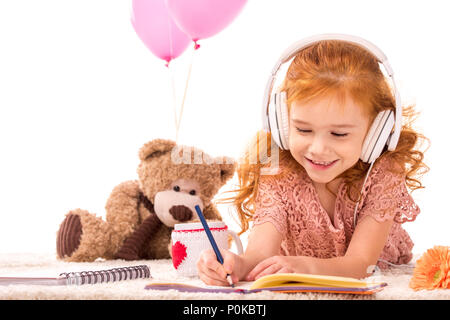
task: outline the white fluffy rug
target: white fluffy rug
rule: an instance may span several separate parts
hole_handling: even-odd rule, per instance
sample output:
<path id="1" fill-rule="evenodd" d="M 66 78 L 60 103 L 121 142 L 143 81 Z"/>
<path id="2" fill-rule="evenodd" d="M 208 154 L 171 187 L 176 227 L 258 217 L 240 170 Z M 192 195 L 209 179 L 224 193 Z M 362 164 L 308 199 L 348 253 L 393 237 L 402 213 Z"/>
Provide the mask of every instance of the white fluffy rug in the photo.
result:
<path id="1" fill-rule="evenodd" d="M 12 285 L 8 286 L 0 286 L 0 299 L 56 299 L 60 300 L 67 299 L 73 300 L 78 299 L 150 299 L 215 300 L 275 300 L 279 299 L 286 300 L 355 299 L 400 299 L 404 300 L 419 299 L 429 299 L 450 300 L 450 290 L 442 289 L 428 291 L 424 290 L 416 292 L 408 287 L 409 282 L 414 269 L 405 267 L 395 268 L 382 272 L 377 271 L 370 279 L 387 282 L 388 286 L 382 291 L 370 296 L 365 296 L 342 294 L 297 293 L 293 294 L 267 292 L 262 292 L 243 295 L 236 293 L 231 294 L 217 293 L 185 293 L 172 290 L 167 291 L 149 290 L 144 289 L 145 285 L 151 282 L 180 282 L 193 285 L 202 286 L 202 282 L 197 278 L 178 277 L 172 264 L 171 260 L 156 260 L 126 261 L 121 260 L 107 261 L 98 261 L 91 263 L 70 263 L 57 260 L 54 254 L 0 254 L 0 277 L 13 276 L 32 276 L 55 277 L 64 272 L 108 269 L 128 266 L 145 264 L 150 267 L 152 278 L 89 285 L 73 286 Z M 248 288 L 250 283 L 239 283 L 238 287 Z"/>

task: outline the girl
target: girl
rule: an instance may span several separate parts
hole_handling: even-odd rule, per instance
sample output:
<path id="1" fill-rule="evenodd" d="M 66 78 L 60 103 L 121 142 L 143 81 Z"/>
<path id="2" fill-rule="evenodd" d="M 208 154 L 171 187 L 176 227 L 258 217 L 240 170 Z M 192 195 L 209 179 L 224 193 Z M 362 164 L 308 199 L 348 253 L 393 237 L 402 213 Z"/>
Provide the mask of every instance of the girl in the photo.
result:
<path id="1" fill-rule="evenodd" d="M 392 151 L 386 149 L 371 165 L 360 160 L 364 140 L 376 115 L 382 110 L 395 110 L 395 99 L 374 55 L 363 47 L 347 41 L 335 40 L 322 40 L 314 43 L 299 51 L 290 65 L 281 89 L 287 95 L 289 150 L 279 149 L 279 169 L 276 175 L 261 174 L 268 164 L 265 158 L 254 161 L 253 156 L 273 149 L 270 133 L 259 132 L 242 159 L 238 168 L 239 188 L 232 199 L 241 220 L 242 233 L 249 229 L 249 221 L 253 223 L 245 253 L 239 256 L 229 251 L 223 251 L 224 265 L 219 264 L 212 249 L 203 251 L 197 264 L 199 278 L 208 285 L 227 285 L 226 275 L 230 274 L 234 283 L 240 280 L 251 281 L 268 274 L 294 272 L 365 278 L 372 272 L 374 264 L 383 269 L 387 264 L 404 264 L 411 260 L 413 243 L 401 224 L 415 219 L 420 211 L 407 191 L 407 186 L 412 190 L 424 187 L 417 178 L 429 169 L 423 162 L 423 153 L 415 147 L 426 138 L 410 128 L 415 114 L 413 106 L 403 108 L 403 124 L 396 149 Z"/>

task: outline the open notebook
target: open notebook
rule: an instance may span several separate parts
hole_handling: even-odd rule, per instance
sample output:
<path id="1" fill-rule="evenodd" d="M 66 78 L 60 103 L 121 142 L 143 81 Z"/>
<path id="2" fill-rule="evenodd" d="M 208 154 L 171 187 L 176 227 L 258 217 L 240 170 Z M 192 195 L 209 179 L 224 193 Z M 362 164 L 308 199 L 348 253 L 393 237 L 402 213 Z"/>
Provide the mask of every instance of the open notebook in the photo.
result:
<path id="1" fill-rule="evenodd" d="M 132 280 L 142 278 L 151 278 L 150 269 L 147 265 L 139 265 L 137 266 L 131 266 L 119 268 L 115 268 L 106 270 L 86 271 L 61 273 L 58 277 L 0 277 L 0 285 L 56 285 L 54 286 L 63 285 L 73 285 L 94 284 L 98 283 L 119 281 L 126 280 Z"/>
<path id="2" fill-rule="evenodd" d="M 373 294 L 383 289 L 388 284 L 383 282 L 378 282 L 364 281 L 352 278 L 344 277 L 291 273 L 279 273 L 265 276 L 258 279 L 251 284 L 250 288 L 246 288 L 212 287 L 210 286 L 200 287 L 178 283 L 149 283 L 144 289 L 159 290 L 169 290 L 174 289 L 183 292 L 200 292 L 223 293 L 240 293 L 245 294 L 259 292 L 265 290 L 288 293 L 305 292 L 340 293 L 355 294 Z"/>

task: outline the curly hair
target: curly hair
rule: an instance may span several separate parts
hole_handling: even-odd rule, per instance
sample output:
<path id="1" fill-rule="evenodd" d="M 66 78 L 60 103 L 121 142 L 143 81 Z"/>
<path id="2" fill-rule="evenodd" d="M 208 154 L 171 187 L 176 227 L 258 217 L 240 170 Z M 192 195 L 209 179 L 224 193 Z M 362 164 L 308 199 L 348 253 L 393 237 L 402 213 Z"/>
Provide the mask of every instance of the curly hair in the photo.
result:
<path id="1" fill-rule="evenodd" d="M 298 52 L 288 69 L 286 76 L 280 89 L 286 92 L 287 96 L 288 113 L 293 102 L 298 101 L 305 102 L 314 98 L 333 94 L 343 99 L 348 95 L 361 105 L 365 114 L 369 117 L 371 122 L 379 112 L 390 109 L 395 111 L 395 101 L 390 84 L 382 73 L 378 62 L 375 56 L 363 48 L 348 42 L 336 40 L 328 40 L 318 42 Z M 229 191 L 236 195 L 219 201 L 225 203 L 232 203 L 238 213 L 241 229 L 240 235 L 247 230 L 255 210 L 254 206 L 261 174 L 261 169 L 268 166 L 268 161 L 274 149 L 271 143 L 270 133 L 259 131 L 247 146 L 243 155 L 239 160 L 237 171 L 239 185 L 237 189 Z M 394 151 L 388 151 L 386 147 L 377 161 L 382 157 L 389 157 L 397 165 L 392 166 L 396 172 L 404 175 L 407 187 L 412 191 L 417 189 L 424 188 L 420 180 L 421 176 L 430 170 L 423 160 L 425 151 L 421 151 L 424 142 L 429 143 L 429 139 L 413 129 L 412 125 L 418 115 L 414 105 L 403 106 L 403 123 L 397 147 Z M 353 166 L 339 175 L 348 187 L 348 196 L 353 202 L 358 200 L 354 197 L 358 182 L 364 177 L 370 165 L 358 160 Z M 289 166 L 299 165 L 288 150 L 282 150 L 276 147 L 280 160 L 284 160 Z M 261 158 L 260 154 L 267 155 Z"/>

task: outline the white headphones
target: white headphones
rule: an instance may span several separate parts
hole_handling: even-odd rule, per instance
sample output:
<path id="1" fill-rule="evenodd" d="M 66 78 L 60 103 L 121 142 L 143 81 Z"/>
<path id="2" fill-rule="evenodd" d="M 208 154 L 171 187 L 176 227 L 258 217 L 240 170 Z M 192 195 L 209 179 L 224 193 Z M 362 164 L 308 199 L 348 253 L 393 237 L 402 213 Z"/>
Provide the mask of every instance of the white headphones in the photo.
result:
<path id="1" fill-rule="evenodd" d="M 289 150 L 289 125 L 288 110 L 286 100 L 286 92 L 278 91 L 272 94 L 273 85 L 276 79 L 276 75 L 282 64 L 290 60 L 301 50 L 317 42 L 325 40 L 340 40 L 352 43 L 360 46 L 372 53 L 384 67 L 393 84 L 396 105 L 395 118 L 392 110 L 385 110 L 380 112 L 375 119 L 364 141 L 360 159 L 364 162 L 372 164 L 381 154 L 386 144 L 391 152 L 395 150 L 400 136 L 402 119 L 402 109 L 400 97 L 394 78 L 394 73 L 385 55 L 380 49 L 370 42 L 364 39 L 354 36 L 342 34 L 322 34 L 303 39 L 295 43 L 285 50 L 275 65 L 266 86 L 263 104 L 263 128 L 266 132 L 270 132 L 272 137 L 275 142 L 282 150 Z"/>

